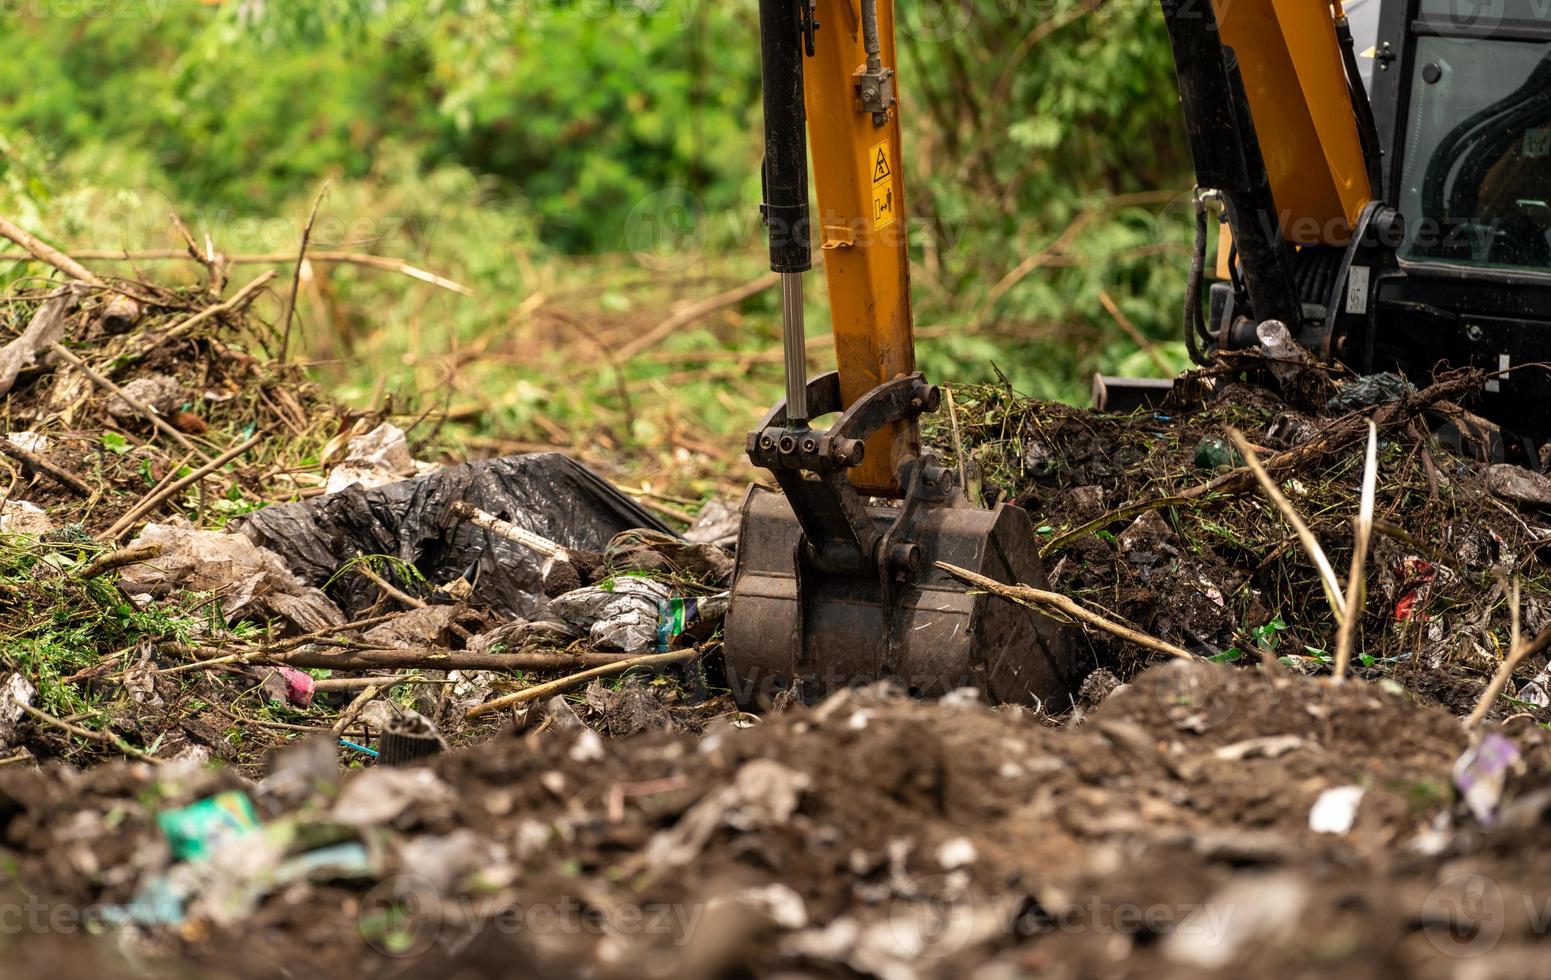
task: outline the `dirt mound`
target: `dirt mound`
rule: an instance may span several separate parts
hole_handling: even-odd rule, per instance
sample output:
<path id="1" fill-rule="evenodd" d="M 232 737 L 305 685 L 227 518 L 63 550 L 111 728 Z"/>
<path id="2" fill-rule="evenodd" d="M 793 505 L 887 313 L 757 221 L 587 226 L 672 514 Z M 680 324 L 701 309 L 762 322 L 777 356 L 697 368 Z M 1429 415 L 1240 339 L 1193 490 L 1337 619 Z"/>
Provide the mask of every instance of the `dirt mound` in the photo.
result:
<path id="1" fill-rule="evenodd" d="M 152 950 L 202 964 L 214 975 L 444 975 L 458 968 L 605 976 L 700 975 L 791 970 L 830 975 L 955 976 L 977 969 L 1082 976 L 1298 975 L 1315 970 L 1353 976 L 1452 976 L 1460 962 L 1494 975 L 1547 952 L 1538 922 L 1550 862 L 1536 833 L 1547 803 L 1532 781 L 1511 781 L 1489 832 L 1456 802 L 1450 773 L 1467 742 L 1455 719 L 1363 682 L 1337 687 L 1291 674 L 1272 676 L 1208 665 L 1173 664 L 1144 674 L 1067 731 L 1022 712 L 965 703 L 912 704 L 880 689 L 854 692 L 741 729 L 725 723 L 698 737 L 660 733 L 614 742 L 558 724 L 542 735 L 502 738 L 412 772 L 415 792 L 391 802 L 380 769 L 283 801 L 271 784 L 248 787 L 267 828 L 289 827 L 292 851 L 343 840 L 369 841 L 370 870 L 273 884 L 233 923 L 194 898 L 185 917 L 130 931 Z M 232 786 L 231 777 L 114 765 L 79 774 L 60 769 L 0 776 L 0 818 L 19 882 L 47 903 L 124 905 L 169 872 L 154 814 Z M 1542 733 L 1513 733 L 1532 770 L 1545 771 Z M 358 807 L 377 808 L 373 823 L 347 823 Z"/>

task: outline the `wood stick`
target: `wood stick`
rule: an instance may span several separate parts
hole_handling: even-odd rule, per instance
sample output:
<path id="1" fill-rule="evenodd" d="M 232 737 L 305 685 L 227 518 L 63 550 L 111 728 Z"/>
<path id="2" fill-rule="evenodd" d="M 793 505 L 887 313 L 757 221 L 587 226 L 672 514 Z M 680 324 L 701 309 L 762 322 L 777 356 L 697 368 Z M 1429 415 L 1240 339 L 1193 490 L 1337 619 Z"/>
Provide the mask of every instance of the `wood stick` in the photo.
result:
<path id="1" fill-rule="evenodd" d="M 685 327 L 724 308 L 734 305 L 777 286 L 780 281 L 780 273 L 770 272 L 739 286 L 695 303 L 670 316 L 648 331 L 623 345 L 613 353 L 614 358 L 621 363 L 650 348 Z"/>
<path id="2" fill-rule="evenodd" d="M 567 690 L 593 679 L 618 674 L 638 666 L 649 666 L 688 662 L 700 656 L 702 651 L 697 648 L 693 649 L 627 658 L 611 665 L 597 667 L 557 680 L 541 684 L 485 702 L 470 709 L 464 717 L 472 719 Z"/>
<path id="3" fill-rule="evenodd" d="M 1369 438 L 1367 444 L 1359 513 L 1355 523 L 1355 540 L 1344 605 L 1345 612 L 1338 627 L 1337 648 L 1332 680 L 1336 684 L 1343 683 L 1349 664 L 1358 622 L 1361 617 L 1364 600 L 1365 581 L 1364 574 L 1367 555 L 1372 535 L 1376 502 L 1377 464 L 1377 427 L 1369 420 L 1368 427 Z M 1518 646 L 1517 625 L 1516 620 L 1513 645 Z"/>
<path id="4" fill-rule="evenodd" d="M 308 262 L 324 264 L 348 264 L 401 274 L 437 287 L 468 296 L 476 295 L 474 290 L 446 277 L 417 267 L 394 257 L 352 252 L 308 250 Z M 209 265 L 207 258 L 174 249 L 136 251 L 90 250 L 76 252 L 76 258 L 83 260 L 116 261 L 153 261 L 191 259 Z M 294 253 L 219 255 L 220 260 L 231 265 L 271 264 L 284 264 L 297 260 Z M 0 256 L 1 261 L 10 256 Z"/>
<path id="5" fill-rule="evenodd" d="M 36 259 L 57 269 L 74 279 L 95 287 L 105 287 L 106 283 L 74 259 L 37 238 L 4 217 L 0 217 L 0 235 L 19 245 Z"/>
<path id="6" fill-rule="evenodd" d="M 373 684 L 368 686 L 356 697 L 339 717 L 330 730 L 331 734 L 337 737 L 345 731 L 349 725 L 371 700 L 377 696 L 380 691 L 380 686 Z"/>
<path id="7" fill-rule="evenodd" d="M 58 342 L 50 344 L 50 350 L 84 373 L 90 380 L 119 398 L 137 412 L 146 417 L 156 429 L 169 437 L 182 448 L 196 454 L 208 464 L 212 458 L 193 444 L 178 430 L 166 422 L 154 408 L 133 397 L 113 382 L 96 371 L 82 359 Z"/>
<path id="8" fill-rule="evenodd" d="M 78 579 L 87 580 L 127 566 L 153 560 L 162 554 L 163 548 L 157 543 L 111 551 L 98 557 L 74 574 Z"/>
<path id="9" fill-rule="evenodd" d="M 1158 369 L 1163 377 L 1172 377 L 1174 372 L 1157 348 L 1135 325 L 1106 291 L 1101 290 L 1099 297 L 1101 304 L 1114 320 L 1138 347 L 1146 353 Z"/>
<path id="10" fill-rule="evenodd" d="M 37 352 L 57 340 L 63 333 L 68 312 L 76 299 L 72 287 L 65 286 L 54 290 L 36 310 L 20 335 L 0 348 L 0 397 L 9 392 L 21 371 L 35 362 Z"/>
<path id="11" fill-rule="evenodd" d="M 323 679 L 314 681 L 314 689 L 323 691 L 351 690 L 372 685 L 376 685 L 384 689 L 407 683 L 436 684 L 453 684 L 457 682 L 438 679 L 428 679 L 416 673 L 392 676 L 377 676 Z"/>
<path id="12" fill-rule="evenodd" d="M 320 205 L 329 187 L 326 179 L 315 197 L 302 231 L 283 322 L 282 342 L 278 360 L 283 365 L 287 362 L 289 351 L 292 327 L 302 271 L 306 263 L 307 249 Z"/>
<path id="13" fill-rule="evenodd" d="M 260 654 L 250 657 L 248 662 L 305 668 L 350 671 L 372 671 L 410 669 L 515 671 L 572 669 L 579 666 L 609 668 L 633 659 L 630 655 L 537 653 L 489 654 L 431 648 L 400 648 L 375 650 L 352 650 L 334 653 L 313 650 Z"/>
<path id="14" fill-rule="evenodd" d="M 89 498 L 93 495 L 92 489 L 73 473 L 45 459 L 19 447 L 8 439 L 0 437 L 0 452 L 15 459 L 26 467 L 38 473 L 46 475 L 79 496 Z"/>
<path id="15" fill-rule="evenodd" d="M 1180 659 L 1193 661 L 1199 659 L 1184 649 L 1101 616 L 1083 607 L 1067 596 L 1022 585 L 1007 585 L 960 567 L 945 562 L 934 562 L 936 566 L 958 579 L 992 594 L 1026 605 L 1056 610 L 1086 625 L 1146 648 Z"/>
<path id="16" fill-rule="evenodd" d="M 1275 480 L 1268 474 L 1245 437 L 1236 429 L 1230 426 L 1225 429 L 1229 438 L 1245 460 L 1245 466 L 1260 485 L 1263 492 L 1294 530 L 1305 551 L 1315 565 L 1328 602 L 1338 621 L 1344 621 L 1347 608 L 1339 581 L 1332 565 L 1318 540 L 1299 513 L 1282 493 Z"/>
<path id="17" fill-rule="evenodd" d="M 17 706 L 30 716 L 41 722 L 60 729 L 72 735 L 108 745 L 131 757 L 144 761 L 159 764 L 164 761 L 130 745 L 110 732 L 89 730 L 59 719 L 25 703 L 15 702 Z"/>
<path id="18" fill-rule="evenodd" d="M 269 433 L 267 427 L 209 463 L 186 476 L 149 495 L 117 521 L 111 528 L 96 535 L 98 541 L 113 541 L 154 507 L 223 467 L 245 453 L 256 445 Z"/>
<path id="19" fill-rule="evenodd" d="M 572 557 L 569 551 L 560 545 L 535 533 L 494 516 L 463 501 L 455 501 L 451 507 L 452 512 L 479 527 L 544 556 L 569 561 Z"/>

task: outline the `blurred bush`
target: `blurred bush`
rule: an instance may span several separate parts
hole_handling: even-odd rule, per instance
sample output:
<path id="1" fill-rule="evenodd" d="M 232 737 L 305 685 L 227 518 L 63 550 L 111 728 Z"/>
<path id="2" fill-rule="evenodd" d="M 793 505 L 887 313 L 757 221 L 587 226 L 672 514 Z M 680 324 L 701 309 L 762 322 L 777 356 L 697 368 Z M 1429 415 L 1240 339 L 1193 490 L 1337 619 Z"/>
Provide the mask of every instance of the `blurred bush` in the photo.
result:
<path id="1" fill-rule="evenodd" d="M 758 272 L 759 83 L 756 0 L 119 0 L 54 7 L 46 2 L 7 8 L 0 49 L 0 210 L 74 244 L 103 248 L 167 247 L 169 210 L 228 252 L 293 250 L 298 221 L 325 178 L 332 182 L 317 243 L 402 256 L 475 286 L 477 300 L 408 289 L 375 273 L 335 269 L 302 314 L 323 337 L 314 354 L 343 360 L 341 383 L 365 396 L 381 388 L 385 364 L 404 363 L 422 389 L 445 380 L 425 366 L 432 351 L 500 343 L 524 298 L 544 289 L 611 316 L 674 297 L 644 289 L 643 281 L 702 296 L 717 283 Z M 898 32 L 917 313 L 924 365 L 937 378 L 968 382 L 1004 375 L 1034 394 L 1082 399 L 1091 371 L 1154 366 L 1115 325 L 1098 297 L 1107 291 L 1169 362 L 1183 363 L 1177 336 L 1188 232 L 1188 172 L 1166 35 L 1154 4 L 1069 0 L 901 0 Z M 749 318 L 734 336 L 704 323 L 669 342 L 668 350 L 767 348 L 774 338 L 769 297 L 757 297 L 734 312 Z M 507 421 L 523 422 L 550 407 L 521 362 L 493 368 L 529 381 Z M 742 407 L 706 397 L 708 418 L 735 420 Z M 600 369 L 601 401 L 621 383 Z M 587 401 L 587 387 L 553 396 Z"/>

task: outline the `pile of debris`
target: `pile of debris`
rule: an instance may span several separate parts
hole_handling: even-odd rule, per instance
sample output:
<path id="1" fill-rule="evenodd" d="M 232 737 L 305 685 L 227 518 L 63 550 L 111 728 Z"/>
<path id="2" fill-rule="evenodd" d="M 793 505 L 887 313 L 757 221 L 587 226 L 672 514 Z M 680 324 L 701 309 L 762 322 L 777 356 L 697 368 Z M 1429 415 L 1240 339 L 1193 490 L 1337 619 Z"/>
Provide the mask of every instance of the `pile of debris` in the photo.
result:
<path id="1" fill-rule="evenodd" d="M 1535 638 L 1551 625 L 1551 578 L 1545 561 L 1551 542 L 1551 480 L 1530 460 L 1503 462 L 1503 434 L 1459 406 L 1480 386 L 1480 377 L 1466 371 L 1419 391 L 1392 377 L 1347 381 L 1326 404 L 1301 406 L 1260 385 L 1223 384 L 1214 392 L 1189 375 L 1162 408 L 1111 416 L 1030 400 L 999 387 L 957 388 L 955 422 L 968 482 L 985 501 L 1012 500 L 1029 510 L 1044 542 L 1043 554 L 1051 588 L 1204 658 L 1253 664 L 1270 655 L 1294 670 L 1320 675 L 1329 671 L 1338 625 L 1315 562 L 1282 512 L 1261 492 L 1228 432 L 1241 431 L 1343 580 L 1351 559 L 1369 419 L 1379 430 L 1375 531 L 1354 669 L 1369 680 L 1388 679 L 1461 715 L 1470 711 L 1506 655 L 1515 614 L 1525 635 Z M 1542 642 L 1494 711 L 1526 711 L 1551 722 L 1551 691 Z M 1082 637 L 1089 668 L 1105 668 L 1124 680 L 1145 665 L 1146 651 L 1100 632 Z M 956 441 L 945 418 L 936 440 L 947 447 Z M 1516 581 L 1523 597 L 1517 608 L 1512 600 Z"/>
<path id="2" fill-rule="evenodd" d="M 1551 741 L 1527 720 L 1470 737 L 1451 716 L 1366 684 L 1331 685 L 1290 672 L 1179 662 L 1146 672 L 1063 729 L 1020 708 L 989 709 L 974 693 L 918 704 L 885 687 L 852 691 L 751 724 L 724 718 L 699 735 L 663 730 L 608 744 L 558 697 L 517 733 L 417 764 L 341 773 L 328 740 L 305 742 L 278 755 L 264 779 L 250 783 L 229 771 L 120 762 L 81 774 L 58 768 L 0 773 L 0 827 L 33 919 L 107 931 L 114 941 L 96 949 L 58 928 L 7 930 L 0 943 L 5 962 L 120 975 L 126 948 L 145 977 L 176 957 L 178 976 L 256 977 L 445 976 L 451 969 L 506 975 L 516 963 L 535 975 L 716 976 L 783 972 L 835 976 L 1288 976 L 1335 969 L 1347 976 L 1446 976 L 1534 976 L 1545 962 Z M 620 693 L 593 688 L 586 699 L 617 719 Z"/>
<path id="3" fill-rule="evenodd" d="M 733 559 L 722 547 L 732 516 L 714 507 L 683 538 L 589 469 L 553 453 L 459 463 L 420 461 L 424 447 L 384 413 L 354 413 L 328 401 L 284 355 L 283 331 L 254 314 L 273 276 L 268 272 L 222 299 L 223 282 L 173 291 L 149 282 L 106 282 L 57 257 L 76 282 L 12 296 L 0 337 L 0 634 L 0 760 L 11 764 L 55 757 L 82 764 L 104 756 L 228 762 L 256 775 L 269 750 L 309 731 L 332 734 L 348 758 L 375 759 L 385 731 L 428 731 L 440 745 L 492 732 L 506 711 L 533 700 L 538 679 L 579 690 L 591 677 L 688 669 L 721 619 Z M 661 684 L 660 706 L 689 727 L 726 708 L 691 670 L 692 693 Z"/>

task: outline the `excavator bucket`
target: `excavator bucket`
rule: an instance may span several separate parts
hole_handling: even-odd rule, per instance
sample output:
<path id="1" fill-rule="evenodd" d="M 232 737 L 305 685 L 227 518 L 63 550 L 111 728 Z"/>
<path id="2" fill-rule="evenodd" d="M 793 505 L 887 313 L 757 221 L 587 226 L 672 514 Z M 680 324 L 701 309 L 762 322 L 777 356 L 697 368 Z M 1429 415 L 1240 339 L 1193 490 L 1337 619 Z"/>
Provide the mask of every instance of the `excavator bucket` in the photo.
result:
<path id="1" fill-rule="evenodd" d="M 1031 520 L 1024 510 L 1004 503 L 991 511 L 972 508 L 956 484 L 956 474 L 927 456 L 907 459 L 898 470 L 905 497 L 899 506 L 867 506 L 847 475 L 862 462 L 867 437 L 898 422 L 914 427 L 919 414 L 936 408 L 939 392 L 917 373 L 880 386 L 846 410 L 829 430 L 792 427 L 783 401 L 749 437 L 750 457 L 773 472 L 783 493 L 752 487 L 745 499 L 731 605 L 724 628 L 727 670 L 734 694 L 742 705 L 762 705 L 782 690 L 799 687 L 803 697 L 818 697 L 843 687 L 891 678 L 915 696 L 937 696 L 962 687 L 978 688 L 990 701 L 1064 706 L 1077 681 L 1066 636 L 1056 622 L 1018 603 L 970 589 L 941 566 L 956 566 L 1004 583 L 1046 587 Z M 805 392 L 806 403 L 819 415 L 840 410 L 839 376 L 833 372 L 814 379 Z"/>
<path id="2" fill-rule="evenodd" d="M 909 266 L 893 68 L 893 3 L 882 0 L 759 0 L 765 138 L 763 215 L 769 238 L 770 268 L 780 276 L 786 396 L 747 437 L 750 461 L 775 475 L 781 494 L 755 489 L 746 499 L 725 647 L 729 679 L 740 704 L 755 705 L 799 685 L 805 698 L 889 676 L 922 697 L 973 686 L 993 700 L 1036 704 L 1062 701 L 1073 687 L 1072 664 L 1062 632 L 1044 616 L 1004 599 L 972 593 L 938 564 L 955 565 L 1005 583 L 1045 584 L 1030 519 L 1018 507 L 972 510 L 952 473 L 921 452 L 918 417 L 937 408 L 941 393 L 915 371 L 908 288 Z M 807 134 L 811 133 L 838 371 L 808 381 L 802 276 L 812 268 Z M 870 506 L 870 495 L 901 500 L 898 506 Z M 815 428 L 812 421 L 839 414 L 830 429 Z"/>
<path id="3" fill-rule="evenodd" d="M 1004 504 L 991 511 L 960 507 L 934 507 L 923 511 L 913 524 L 913 544 L 919 548 L 920 563 L 894 580 L 820 572 L 807 554 L 802 526 L 786 497 L 755 487 L 745 500 L 732 606 L 725 625 L 728 674 L 739 703 L 762 704 L 779 691 L 797 683 L 804 696 L 820 696 L 843 687 L 889 678 L 915 696 L 936 696 L 961 687 L 977 688 L 992 701 L 1063 707 L 1076 682 L 1064 632 L 1048 618 L 1015 602 L 970 590 L 935 563 L 952 564 L 1002 582 L 1046 586 L 1031 521 L 1022 509 Z M 899 508 L 867 508 L 868 516 L 883 534 L 901 516 Z"/>

